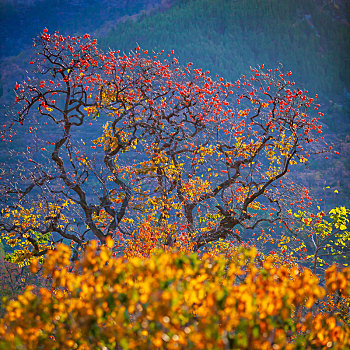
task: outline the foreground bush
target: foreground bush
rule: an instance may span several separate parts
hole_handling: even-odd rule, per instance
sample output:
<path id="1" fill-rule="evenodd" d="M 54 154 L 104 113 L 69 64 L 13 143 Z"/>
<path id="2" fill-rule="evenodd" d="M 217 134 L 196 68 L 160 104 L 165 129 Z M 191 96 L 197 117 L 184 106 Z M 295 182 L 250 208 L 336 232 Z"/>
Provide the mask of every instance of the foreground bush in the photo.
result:
<path id="1" fill-rule="evenodd" d="M 256 349 L 293 349 L 326 348 L 345 349 L 350 347 L 349 328 L 332 314 L 316 313 L 314 306 L 326 293 L 315 276 L 307 269 L 303 270 L 291 265 L 277 265 L 270 259 L 256 263 L 256 251 L 241 248 L 232 252 L 230 261 L 221 257 L 188 255 L 178 252 L 158 252 L 146 258 L 133 257 L 129 259 L 112 257 L 111 240 L 99 249 L 95 241 L 87 248 L 84 256 L 74 267 L 68 268 L 71 251 L 66 245 L 59 245 L 56 250 L 50 252 L 44 263 L 45 275 L 52 278 L 52 290 L 42 288 L 38 295 L 33 294 L 30 286 L 16 301 L 11 301 L 7 306 L 7 313 L 0 323 L 0 349 Z M 326 272 L 326 287 L 331 293 L 340 289 L 344 296 L 349 296 L 350 288 L 349 280 L 350 270 L 338 271 L 333 267 Z"/>

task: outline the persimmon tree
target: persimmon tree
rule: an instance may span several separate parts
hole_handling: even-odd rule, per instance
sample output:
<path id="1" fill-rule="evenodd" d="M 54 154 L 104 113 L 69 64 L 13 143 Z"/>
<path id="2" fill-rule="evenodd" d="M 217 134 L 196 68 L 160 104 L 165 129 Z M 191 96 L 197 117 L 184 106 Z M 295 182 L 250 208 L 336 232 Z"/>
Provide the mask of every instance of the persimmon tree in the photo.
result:
<path id="1" fill-rule="evenodd" d="M 256 230 L 264 223 L 277 223 L 287 230 L 293 230 L 293 207 L 302 210 L 311 204 L 308 191 L 288 180 L 288 173 L 296 166 L 307 162 L 310 156 L 323 150 L 323 137 L 315 100 L 291 81 L 291 72 L 283 72 L 282 67 L 267 70 L 261 66 L 232 83 L 210 77 L 208 72 L 193 67 L 192 62 L 183 68 L 171 54 L 166 60 L 162 52 L 149 54 L 138 47 L 128 55 L 112 51 L 103 54 L 90 37 L 63 37 L 58 33 L 50 34 L 45 30 L 35 41 L 36 56 L 33 62 L 35 76 L 16 86 L 18 108 L 14 123 L 4 128 L 3 140 L 7 140 L 9 131 L 21 134 L 27 126 L 25 151 L 15 154 L 20 163 L 14 170 L 8 169 L 3 175 L 1 191 L 6 205 L 2 208 L 1 231 L 12 245 L 22 244 L 24 257 L 44 255 L 51 244 L 63 239 L 71 240 L 76 255 L 83 244 L 94 237 L 103 243 L 110 235 L 123 247 L 125 240 L 129 245 L 146 238 L 150 247 L 184 245 L 195 251 L 220 239 L 241 239 L 239 228 Z"/>

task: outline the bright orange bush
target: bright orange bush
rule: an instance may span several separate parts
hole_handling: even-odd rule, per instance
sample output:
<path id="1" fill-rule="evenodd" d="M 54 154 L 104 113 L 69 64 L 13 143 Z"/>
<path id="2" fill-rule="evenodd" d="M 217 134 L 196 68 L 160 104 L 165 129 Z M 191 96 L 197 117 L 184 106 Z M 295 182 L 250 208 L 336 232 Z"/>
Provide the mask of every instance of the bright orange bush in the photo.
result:
<path id="1" fill-rule="evenodd" d="M 311 312 L 316 302 L 325 295 L 325 289 L 320 286 L 318 278 L 310 271 L 276 264 L 269 258 L 256 264 L 256 250 L 240 248 L 231 251 L 230 263 L 226 258 L 176 252 L 155 252 L 148 258 L 132 257 L 128 260 L 122 257 L 114 258 L 111 248 L 104 246 L 99 248 L 94 241 L 86 250 L 84 257 L 69 270 L 70 247 L 60 244 L 55 251 L 50 251 L 43 267 L 46 275 L 52 277 L 54 290 L 41 289 L 39 295 L 34 295 L 30 286 L 16 301 L 11 301 L 7 306 L 5 317 L 0 322 L 0 349 L 184 349 L 300 349 L 323 348 L 345 349 L 350 347 L 349 327 L 334 316 Z M 349 290 L 348 269 L 338 273 L 332 268 L 326 272 L 326 284 L 332 291 L 340 286 L 344 292 Z M 108 240 L 106 244 L 112 247 L 113 242 Z"/>

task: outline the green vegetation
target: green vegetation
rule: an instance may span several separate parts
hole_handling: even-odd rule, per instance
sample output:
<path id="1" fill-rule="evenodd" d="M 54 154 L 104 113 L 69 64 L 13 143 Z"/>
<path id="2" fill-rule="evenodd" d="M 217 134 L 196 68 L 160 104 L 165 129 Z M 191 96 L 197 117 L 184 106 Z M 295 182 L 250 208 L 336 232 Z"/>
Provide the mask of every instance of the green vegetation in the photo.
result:
<path id="1" fill-rule="evenodd" d="M 167 51 L 175 50 L 175 54 L 182 62 L 193 61 L 196 66 L 205 68 L 211 71 L 213 75 L 218 74 L 230 81 L 237 79 L 242 72 L 246 72 L 250 66 L 264 63 L 271 66 L 281 62 L 287 70 L 292 70 L 294 79 L 311 90 L 324 96 L 344 95 L 344 88 L 349 90 L 350 62 L 348 55 L 350 47 L 350 27 L 338 21 L 328 14 L 326 8 L 321 8 L 317 2 L 312 0 L 281 1 L 277 0 L 245 0 L 239 1 L 217 0 L 180 0 L 166 12 L 159 12 L 149 16 L 145 15 L 137 21 L 131 20 L 119 24 L 100 40 L 105 47 L 114 47 L 126 52 L 134 49 L 136 42 L 146 49 L 163 49 Z"/>
<path id="2" fill-rule="evenodd" d="M 4 42 L 0 45 L 8 55 L 13 53 L 12 48 L 24 48 L 31 42 L 30 38 L 39 33 L 39 29 L 33 31 L 35 26 L 58 30 L 71 34 L 96 33 L 100 46 L 128 52 L 136 47 L 137 42 L 143 49 L 173 51 L 182 64 L 192 61 L 194 66 L 209 70 L 214 78 L 216 74 L 234 82 L 243 74 L 249 71 L 249 67 L 264 64 L 268 67 L 276 67 L 279 63 L 283 64 L 286 72 L 293 71 L 292 79 L 296 81 L 299 87 L 310 90 L 310 94 L 318 94 L 322 112 L 326 113 L 321 122 L 326 123 L 325 137 L 341 155 L 334 155 L 326 165 L 323 157 L 315 160 L 299 176 L 313 192 L 328 196 L 322 191 L 327 185 L 331 188 L 328 208 L 337 205 L 348 205 L 350 196 L 350 167 L 349 163 L 350 147 L 349 131 L 350 119 L 350 35 L 349 14 L 350 6 L 348 1 L 310 0 L 177 0 L 144 0 L 126 1 L 105 5 L 105 0 L 97 5 L 95 0 L 79 6 L 74 2 L 74 11 L 54 10 L 59 1 L 49 0 L 52 6 L 45 10 L 39 2 L 34 8 L 21 17 L 20 28 L 26 28 L 26 37 L 17 31 L 18 21 L 15 15 L 20 9 L 7 10 L 2 6 L 2 30 L 6 39 L 12 27 L 12 33 L 19 33 L 10 40 L 10 46 Z M 3 61 L 0 73 L 0 102 L 10 102 L 15 82 L 25 78 L 25 60 L 29 52 L 22 51 L 18 56 L 8 57 Z M 335 189 L 340 190 L 345 199 L 333 194 Z M 4 18 L 11 18 L 11 26 L 6 26 Z M 144 11 L 160 4 L 159 10 Z M 61 3 L 67 5 L 66 0 Z"/>

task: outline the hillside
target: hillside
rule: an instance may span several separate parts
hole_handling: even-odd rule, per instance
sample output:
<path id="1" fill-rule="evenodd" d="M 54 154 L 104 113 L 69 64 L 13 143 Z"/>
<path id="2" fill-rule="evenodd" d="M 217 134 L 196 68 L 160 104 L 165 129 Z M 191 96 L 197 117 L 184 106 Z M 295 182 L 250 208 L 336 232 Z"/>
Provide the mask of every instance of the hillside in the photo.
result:
<path id="1" fill-rule="evenodd" d="M 127 51 L 133 49 L 136 42 L 148 49 L 169 51 L 174 49 L 178 57 L 184 62 L 193 61 L 196 66 L 211 70 L 213 74 L 218 74 L 229 80 L 234 80 L 251 66 L 263 63 L 270 65 L 275 65 L 282 62 L 286 69 L 293 71 L 294 77 L 298 82 L 319 93 L 344 95 L 344 89 L 349 92 L 350 70 L 350 29 L 348 22 L 338 21 L 332 16 L 327 8 L 312 0 L 281 1 L 273 0 L 263 1 L 257 0 L 241 1 L 213 0 L 182 0 L 166 12 L 160 12 L 151 16 L 146 16 L 136 21 L 131 20 L 124 23 L 117 23 L 101 40 L 105 47 L 112 47 Z"/>
<path id="2" fill-rule="evenodd" d="M 14 82 L 24 76 L 24 63 L 27 59 L 27 53 L 19 49 L 28 47 L 29 38 L 45 26 L 52 30 L 57 29 L 73 34 L 93 31 L 99 38 L 99 42 L 105 49 L 112 48 L 127 52 L 135 48 L 136 43 L 148 50 L 175 50 L 175 55 L 181 63 L 193 62 L 194 66 L 210 71 L 212 76 L 219 75 L 230 81 L 234 81 L 251 67 L 263 64 L 271 68 L 282 63 L 286 71 L 291 70 L 297 85 L 317 94 L 325 115 L 324 120 L 327 137 L 341 153 L 325 163 L 324 156 L 299 175 L 303 182 L 328 197 L 325 188 L 340 189 L 348 203 L 350 196 L 350 140 L 349 136 L 350 112 L 350 44 L 349 1 L 307 0 L 284 1 L 272 0 L 242 0 L 238 1 L 220 0 L 188 0 L 166 1 L 147 0 L 96 2 L 47 0 L 37 2 L 23 11 L 12 5 L 2 5 L 4 11 L 11 15 L 2 24 L 3 36 L 10 39 L 16 25 L 15 14 L 20 13 L 20 29 L 12 46 L 5 40 L 2 49 L 6 56 L 13 54 L 18 56 L 2 58 L 0 95 L 2 102 L 8 102 Z M 329 201 L 345 200 L 330 195 Z M 68 4 L 75 11 L 67 11 Z M 62 20 L 61 12 L 66 15 Z"/>
<path id="3" fill-rule="evenodd" d="M 111 19 L 117 20 L 125 16 L 130 16 L 143 11 L 147 12 L 158 7 L 162 0 L 144 0 L 100 1 L 94 0 L 90 1 L 76 0 L 5 0 L 0 2 L 0 16 L 1 20 L 0 33 L 1 37 L 5 39 L 0 42 L 0 57 L 6 57 L 16 55 L 31 46 L 32 40 L 45 26 L 51 31 L 71 32 L 72 34 L 86 32 L 92 33 L 100 26 Z"/>

